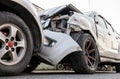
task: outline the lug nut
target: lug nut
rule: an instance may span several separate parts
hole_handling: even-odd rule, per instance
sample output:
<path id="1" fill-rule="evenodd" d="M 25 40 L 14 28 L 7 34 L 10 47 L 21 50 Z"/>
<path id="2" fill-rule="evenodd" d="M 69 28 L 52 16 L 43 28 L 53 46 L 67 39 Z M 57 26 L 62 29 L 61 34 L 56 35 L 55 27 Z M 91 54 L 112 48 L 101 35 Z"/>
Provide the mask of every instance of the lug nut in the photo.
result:
<path id="1" fill-rule="evenodd" d="M 10 49 L 13 51 L 16 49 L 12 48 Z"/>
<path id="2" fill-rule="evenodd" d="M 14 39 L 14 37 L 11 37 L 11 41 L 15 40 Z"/>
<path id="3" fill-rule="evenodd" d="M 6 39 L 5 42 L 8 43 L 9 39 Z"/>
<path id="4" fill-rule="evenodd" d="M 14 46 L 17 46 L 17 42 L 16 43 L 15 41 Z"/>
<path id="5" fill-rule="evenodd" d="M 8 50 L 9 50 L 9 47 L 7 45 L 5 49 Z"/>

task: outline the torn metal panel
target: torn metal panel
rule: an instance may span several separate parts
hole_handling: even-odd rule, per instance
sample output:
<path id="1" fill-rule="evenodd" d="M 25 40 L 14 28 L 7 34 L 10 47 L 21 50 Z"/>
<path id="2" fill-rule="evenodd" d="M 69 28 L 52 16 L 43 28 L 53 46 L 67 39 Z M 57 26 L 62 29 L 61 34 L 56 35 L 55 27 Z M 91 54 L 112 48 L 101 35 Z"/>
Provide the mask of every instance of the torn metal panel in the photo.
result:
<path id="1" fill-rule="evenodd" d="M 44 43 L 44 45 L 40 55 L 42 57 L 51 63 L 55 65 L 59 63 L 57 62 L 60 62 L 64 57 L 72 52 L 78 51 L 82 51 L 81 47 L 76 43 L 77 42 L 73 40 L 69 35 L 62 33 L 53 32 L 48 30 L 44 30 L 44 33 L 46 37 L 47 42 L 46 40 Z"/>
<path id="2" fill-rule="evenodd" d="M 62 14 L 67 14 L 71 11 L 81 13 L 83 12 L 80 11 L 75 7 L 71 4 L 67 5 L 65 5 L 57 7 L 51 9 L 43 10 L 40 14 L 40 16 L 44 16 L 51 17 L 56 16 L 54 15 L 59 14 L 64 15 Z"/>

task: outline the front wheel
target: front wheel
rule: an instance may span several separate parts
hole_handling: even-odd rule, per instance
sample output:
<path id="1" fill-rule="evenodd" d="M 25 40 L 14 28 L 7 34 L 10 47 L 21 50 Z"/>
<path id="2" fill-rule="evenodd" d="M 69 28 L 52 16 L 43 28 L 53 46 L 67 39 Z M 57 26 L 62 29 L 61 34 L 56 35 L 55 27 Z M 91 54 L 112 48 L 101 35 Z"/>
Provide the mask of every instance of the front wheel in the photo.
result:
<path id="1" fill-rule="evenodd" d="M 15 75 L 20 73 L 25 69 L 31 58 L 32 54 L 33 45 L 32 43 L 32 39 L 29 28 L 28 27 L 21 18 L 17 16 L 14 14 L 7 12 L 0 12 L 0 74 L 1 76 L 6 75 Z"/>
<path id="2" fill-rule="evenodd" d="M 72 66 L 76 73 L 89 74 L 91 74 L 95 72 L 98 66 L 98 52 L 96 44 L 94 40 L 91 36 L 92 35 L 86 34 L 82 34 L 79 38 L 77 42 L 78 42 L 78 43 L 82 49 L 84 51 L 79 52 L 75 52 L 70 55 L 70 58 Z"/>

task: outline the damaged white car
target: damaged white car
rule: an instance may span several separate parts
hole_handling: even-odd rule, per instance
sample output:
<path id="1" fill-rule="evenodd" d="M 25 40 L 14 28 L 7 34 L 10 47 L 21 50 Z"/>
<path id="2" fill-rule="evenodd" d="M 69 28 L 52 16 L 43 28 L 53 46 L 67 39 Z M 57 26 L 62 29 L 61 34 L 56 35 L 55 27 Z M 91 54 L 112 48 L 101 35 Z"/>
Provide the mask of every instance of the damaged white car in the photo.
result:
<path id="1" fill-rule="evenodd" d="M 81 12 L 76 8 L 72 5 L 70 4 L 71 5 L 60 6 L 52 9 L 46 10 L 45 10 L 40 14 L 41 18 L 41 20 L 44 30 L 45 38 L 44 46 L 41 53 L 39 55 L 50 63 L 54 65 L 56 65 L 59 63 L 70 63 L 76 73 L 94 73 L 99 65 L 103 65 L 107 64 L 111 65 L 116 66 L 116 71 L 119 72 L 120 72 L 120 51 L 117 49 L 120 49 L 119 44 L 119 39 L 116 32 L 108 21 L 96 12 L 91 12 L 83 13 Z"/>

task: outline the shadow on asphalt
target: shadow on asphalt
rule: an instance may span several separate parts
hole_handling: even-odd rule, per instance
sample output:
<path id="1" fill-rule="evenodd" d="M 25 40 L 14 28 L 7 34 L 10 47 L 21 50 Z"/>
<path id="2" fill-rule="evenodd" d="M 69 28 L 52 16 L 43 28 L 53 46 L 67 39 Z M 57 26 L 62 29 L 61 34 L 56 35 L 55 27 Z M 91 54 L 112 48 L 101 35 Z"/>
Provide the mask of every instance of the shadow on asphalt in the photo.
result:
<path id="1" fill-rule="evenodd" d="M 77 74 L 73 71 L 35 71 L 31 73 L 28 74 L 35 75 L 47 75 L 45 74 L 52 75 L 58 75 L 62 74 L 62 75 L 66 74 L 70 75 L 68 74 L 73 75 L 71 74 L 75 75 Z M 96 73 L 92 74 L 78 74 L 81 75 L 88 75 L 101 74 L 115 74 L 117 72 L 113 71 L 97 71 Z M 24 72 L 24 74 L 25 74 L 25 73 Z"/>
<path id="2" fill-rule="evenodd" d="M 23 73 L 19 75 L 15 76 L 8 76 L 0 77 L 0 79 L 105 79 L 104 77 L 110 77 L 109 79 L 111 79 L 111 78 L 111 74 L 112 76 L 115 75 L 113 76 L 118 77 L 119 74 L 115 74 L 117 73 L 112 71 L 106 71 L 108 72 L 104 71 L 106 72 L 100 71 L 93 74 L 75 74 L 75 72 L 73 71 L 35 71 L 31 73 Z M 116 78 L 114 79 L 118 79 L 120 78 Z M 109 78 L 106 78 L 107 79 Z"/>
<path id="3" fill-rule="evenodd" d="M 35 71 L 31 72 L 33 73 L 22 73 L 18 75 L 14 76 L 15 77 L 17 77 L 20 76 L 18 77 L 23 76 L 29 76 L 42 75 L 92 75 L 105 74 L 115 74 L 117 72 L 113 71 L 97 71 L 96 73 L 92 74 L 77 74 L 73 71 L 67 71 L 61 70 L 63 71 L 56 70 L 50 71 L 52 70 L 46 70 L 48 71 L 44 70 L 46 71 L 41 70 L 37 71 L 39 70 Z M 7 77 L 11 77 L 13 76 L 4 76 Z M 2 77 L 3 77 L 3 76 L 2 75 Z"/>

